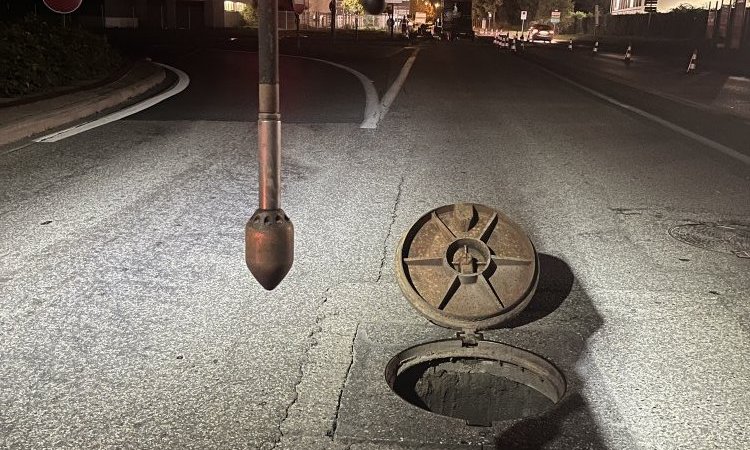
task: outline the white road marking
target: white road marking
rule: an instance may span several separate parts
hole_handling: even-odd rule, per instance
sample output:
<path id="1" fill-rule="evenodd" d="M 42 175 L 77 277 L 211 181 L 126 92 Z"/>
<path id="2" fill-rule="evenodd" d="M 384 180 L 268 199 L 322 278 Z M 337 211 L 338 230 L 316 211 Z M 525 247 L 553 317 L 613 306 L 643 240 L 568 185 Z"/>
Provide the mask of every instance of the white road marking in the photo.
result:
<path id="1" fill-rule="evenodd" d="M 380 107 L 378 103 L 378 95 L 373 81 L 360 72 L 346 66 L 333 62 L 321 59 L 308 57 L 289 55 L 283 55 L 281 56 L 315 61 L 331 65 L 338 68 L 345 70 L 357 77 L 364 89 L 366 97 L 366 101 L 364 115 L 364 119 L 359 128 L 376 128 L 380 117 Z"/>
<path id="2" fill-rule="evenodd" d="M 35 139 L 34 142 L 56 142 L 66 138 L 92 129 L 121 119 L 139 112 L 155 105 L 181 92 L 189 86 L 189 78 L 186 73 L 176 68 L 160 63 L 155 63 L 175 73 L 178 77 L 178 82 L 168 90 L 158 94 L 143 101 L 95 120 L 87 122 Z"/>
<path id="3" fill-rule="evenodd" d="M 394 100 L 397 96 L 410 72 L 420 48 L 415 48 L 410 56 L 405 63 L 396 79 L 385 94 L 380 105 L 380 113 L 377 120 L 372 128 L 376 128 L 379 121 L 385 116 Z M 363 123 L 362 128 L 366 128 Z"/>
<path id="4" fill-rule="evenodd" d="M 351 68 L 331 61 L 316 58 L 292 55 L 279 55 L 283 57 L 303 59 L 324 63 L 347 71 L 354 75 L 361 83 L 365 91 L 366 98 L 366 102 L 363 120 L 359 128 L 370 129 L 376 129 L 379 122 L 385 115 L 398 94 L 411 69 L 419 49 L 412 47 L 405 47 L 391 54 L 394 55 L 406 49 L 413 49 L 413 53 L 407 60 L 397 78 L 385 94 L 382 101 L 378 104 L 378 98 L 377 91 L 374 86 L 374 82 L 362 73 Z M 226 52 L 249 53 L 257 53 L 241 50 L 221 50 Z"/>
<path id="5" fill-rule="evenodd" d="M 379 123 L 385 116 L 390 106 L 397 96 L 410 71 L 419 50 L 418 48 L 406 47 L 391 54 L 394 55 L 408 48 L 413 48 L 412 54 L 407 60 L 396 79 L 385 94 L 381 102 L 378 104 L 378 96 L 373 81 L 361 73 L 349 67 L 329 61 L 321 59 L 306 57 L 288 55 L 291 57 L 316 61 L 332 65 L 347 71 L 356 76 L 362 84 L 366 95 L 366 103 L 363 123 L 360 124 L 360 128 L 367 129 L 376 129 Z"/>
<path id="6" fill-rule="evenodd" d="M 621 102 L 595 90 L 582 85 L 568 78 L 558 74 L 544 67 L 539 66 L 540 69 L 553 76 L 582 90 L 594 96 L 627 110 L 657 123 L 669 129 L 703 144 L 726 155 L 746 164 L 750 166 L 750 157 L 731 148 L 707 138 L 657 116 L 630 105 Z"/>

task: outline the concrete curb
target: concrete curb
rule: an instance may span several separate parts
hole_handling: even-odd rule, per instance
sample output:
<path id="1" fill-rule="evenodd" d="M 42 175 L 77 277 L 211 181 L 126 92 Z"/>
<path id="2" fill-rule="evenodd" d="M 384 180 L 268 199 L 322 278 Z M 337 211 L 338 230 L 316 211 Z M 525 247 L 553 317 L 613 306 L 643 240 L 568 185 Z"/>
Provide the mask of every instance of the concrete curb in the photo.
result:
<path id="1" fill-rule="evenodd" d="M 22 105 L 0 108 L 0 145 L 5 145 L 42 132 L 75 122 L 104 110 L 115 107 L 132 98 L 146 92 L 165 80 L 167 74 L 163 68 L 148 61 L 139 61 L 124 75 L 118 80 L 100 87 L 59 96 Z"/>

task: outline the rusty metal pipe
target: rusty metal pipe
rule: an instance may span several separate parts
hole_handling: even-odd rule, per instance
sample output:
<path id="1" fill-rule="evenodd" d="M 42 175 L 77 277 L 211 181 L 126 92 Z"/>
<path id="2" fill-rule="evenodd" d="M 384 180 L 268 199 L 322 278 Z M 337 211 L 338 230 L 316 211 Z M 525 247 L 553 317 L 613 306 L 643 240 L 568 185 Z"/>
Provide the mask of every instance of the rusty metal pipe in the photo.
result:
<path id="1" fill-rule="evenodd" d="M 258 141 L 259 183 L 259 206 L 246 225 L 245 244 L 245 257 L 248 268 L 256 279 L 265 289 L 272 290 L 282 281 L 292 266 L 294 249 L 294 231 L 291 221 L 280 207 L 281 171 L 281 118 L 279 105 L 278 32 L 278 0 L 262 0 L 258 2 L 259 90 Z"/>
<path id="2" fill-rule="evenodd" d="M 279 107 L 278 30 L 278 11 L 277 0 L 263 0 L 258 3 L 258 14 L 259 26 L 258 30 L 259 94 L 258 135 L 259 155 L 259 204 L 261 209 L 275 209 L 280 208 L 280 183 L 281 119 Z"/>
<path id="3" fill-rule="evenodd" d="M 280 139 L 281 121 L 278 119 L 273 119 L 259 118 L 258 125 L 258 136 L 259 152 L 258 156 L 259 164 L 259 208 L 266 210 L 276 209 L 280 208 L 280 188 L 281 184 L 280 173 L 281 144 Z"/>

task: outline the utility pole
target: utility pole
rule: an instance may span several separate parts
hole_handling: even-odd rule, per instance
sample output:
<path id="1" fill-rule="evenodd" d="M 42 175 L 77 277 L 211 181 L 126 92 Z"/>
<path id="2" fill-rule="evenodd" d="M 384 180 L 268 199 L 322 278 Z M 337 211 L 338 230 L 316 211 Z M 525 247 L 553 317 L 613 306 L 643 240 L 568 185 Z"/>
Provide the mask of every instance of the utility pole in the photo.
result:
<path id="1" fill-rule="evenodd" d="M 331 38 L 333 39 L 335 38 L 336 20 L 336 0 L 331 0 L 329 4 L 329 8 L 331 15 Z"/>
<path id="2" fill-rule="evenodd" d="M 292 223 L 281 208 L 280 201 L 281 177 L 281 120 L 279 103 L 278 0 L 263 0 L 258 2 L 259 111 L 258 118 L 259 204 L 258 208 L 248 222 L 245 231 L 245 259 L 250 272 L 265 289 L 272 290 L 282 281 L 292 266 L 294 253 L 294 231 Z"/>

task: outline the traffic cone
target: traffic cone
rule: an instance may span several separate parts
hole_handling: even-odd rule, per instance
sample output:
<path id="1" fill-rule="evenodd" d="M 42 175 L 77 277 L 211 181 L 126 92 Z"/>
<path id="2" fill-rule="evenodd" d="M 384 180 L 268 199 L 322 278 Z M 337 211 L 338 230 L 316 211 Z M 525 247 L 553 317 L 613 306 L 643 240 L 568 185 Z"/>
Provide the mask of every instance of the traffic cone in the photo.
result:
<path id="1" fill-rule="evenodd" d="M 595 41 L 594 46 L 592 51 L 592 55 L 595 56 L 598 54 L 599 46 L 599 42 L 597 41 Z"/>
<path id="2" fill-rule="evenodd" d="M 573 43 L 572 39 L 570 39 L 568 45 L 568 49 L 569 51 L 573 51 Z"/>
<path id="3" fill-rule="evenodd" d="M 625 64 L 629 65 L 631 63 L 632 55 L 632 46 L 630 43 L 627 48 L 625 53 L 624 60 Z"/>
<path id="4" fill-rule="evenodd" d="M 695 49 L 691 57 L 689 64 L 687 68 L 686 73 L 687 74 L 693 73 L 696 69 L 697 59 L 697 49 Z"/>

